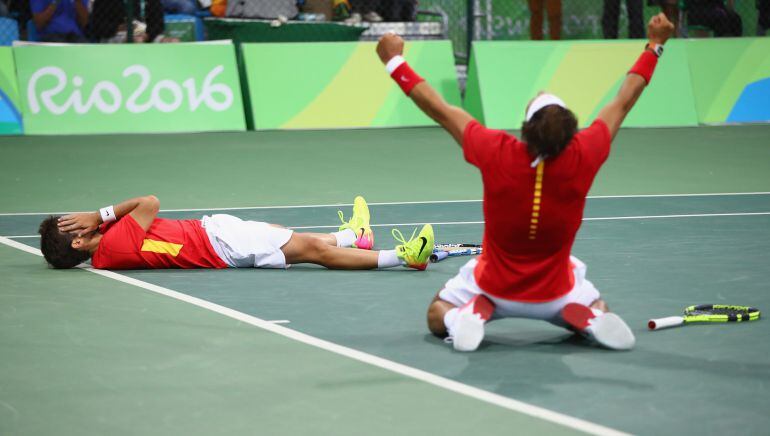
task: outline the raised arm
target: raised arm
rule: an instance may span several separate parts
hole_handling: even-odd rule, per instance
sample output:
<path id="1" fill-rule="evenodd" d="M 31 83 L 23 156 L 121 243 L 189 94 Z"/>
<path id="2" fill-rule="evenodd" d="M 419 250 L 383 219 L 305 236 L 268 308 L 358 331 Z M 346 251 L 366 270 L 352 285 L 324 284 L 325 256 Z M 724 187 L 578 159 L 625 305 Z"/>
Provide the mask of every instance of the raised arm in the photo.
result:
<path id="1" fill-rule="evenodd" d="M 631 110 L 649 82 L 655 67 L 658 58 L 662 52 L 662 47 L 672 34 L 675 26 L 661 13 L 651 18 L 648 24 L 648 33 L 649 43 L 635 65 L 626 77 L 616 97 L 599 112 L 598 117 L 606 123 L 613 139 L 625 118 Z"/>
<path id="2" fill-rule="evenodd" d="M 159 210 L 160 204 L 159 200 L 153 195 L 139 197 L 126 200 L 116 205 L 103 208 L 98 211 L 92 212 L 77 213 L 63 216 L 60 218 L 58 224 L 60 231 L 67 233 L 71 233 L 81 236 L 87 234 L 96 230 L 101 223 L 116 220 L 126 215 L 130 215 L 145 231 L 149 229 L 152 223 L 155 219 Z"/>
<path id="3" fill-rule="evenodd" d="M 37 29 L 43 29 L 49 24 L 55 13 L 58 7 L 60 0 L 53 0 L 42 8 L 39 1 L 31 5 L 33 10 L 32 13 L 32 18 L 35 25 Z M 36 11 L 39 6 L 40 9 Z"/>
<path id="4" fill-rule="evenodd" d="M 412 71 L 403 58 L 404 40 L 393 32 L 383 36 L 379 41 L 377 48 L 377 53 L 389 72 L 406 93 L 422 111 L 449 132 L 459 145 L 462 146 L 464 129 L 473 117 L 461 108 L 449 104 L 426 82 L 422 78 Z"/>

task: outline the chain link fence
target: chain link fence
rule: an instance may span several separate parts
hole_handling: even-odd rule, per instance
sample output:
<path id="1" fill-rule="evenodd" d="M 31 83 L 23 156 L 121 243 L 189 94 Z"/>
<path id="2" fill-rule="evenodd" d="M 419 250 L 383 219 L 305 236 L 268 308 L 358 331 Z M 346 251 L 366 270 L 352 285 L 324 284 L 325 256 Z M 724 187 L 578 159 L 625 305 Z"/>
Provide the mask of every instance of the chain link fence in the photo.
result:
<path id="1" fill-rule="evenodd" d="M 375 40 L 388 31 L 395 31 L 409 39 L 451 39 L 459 64 L 467 60 L 469 41 L 482 40 L 644 38 L 646 20 L 662 10 L 677 24 L 679 37 L 740 36 L 764 35 L 770 24 L 770 0 L 94 0 L 0 0 L 0 44 L 9 45 L 13 40 L 104 43 L 196 41 L 210 39 L 232 39 L 238 42 L 291 42 Z"/>

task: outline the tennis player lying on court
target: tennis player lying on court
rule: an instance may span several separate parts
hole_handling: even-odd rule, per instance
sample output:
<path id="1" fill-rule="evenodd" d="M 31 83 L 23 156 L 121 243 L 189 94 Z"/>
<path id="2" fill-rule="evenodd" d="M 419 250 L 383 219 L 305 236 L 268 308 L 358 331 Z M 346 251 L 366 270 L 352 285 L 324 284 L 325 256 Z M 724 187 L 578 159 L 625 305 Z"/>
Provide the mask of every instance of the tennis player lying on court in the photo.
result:
<path id="1" fill-rule="evenodd" d="M 554 95 L 539 93 L 528 105 L 522 129 L 523 142 L 503 131 L 487 129 L 460 108 L 448 105 L 434 89 L 409 67 L 403 57 L 403 40 L 395 34 L 384 35 L 378 44 L 377 53 L 391 75 L 417 106 L 447 130 L 461 146 L 466 160 L 480 169 L 484 187 L 483 207 L 485 219 L 483 254 L 465 264 L 456 276 L 448 281 L 429 306 L 428 326 L 435 335 L 450 337 L 456 350 L 471 351 L 476 350 L 484 336 L 484 323 L 496 318 L 517 317 L 539 319 L 572 329 L 610 349 L 631 349 L 635 342 L 634 335 L 620 317 L 609 312 L 598 291 L 585 277 L 586 265 L 570 255 L 575 236 L 581 224 L 585 200 L 597 172 L 608 156 L 612 138 L 650 80 L 665 42 L 671 35 L 674 27 L 662 13 L 651 19 L 648 25 L 649 43 L 631 69 L 615 99 L 602 109 L 591 126 L 578 133 L 576 116 Z"/>
<path id="2" fill-rule="evenodd" d="M 205 216 L 199 220 L 180 220 L 157 218 L 160 202 L 154 195 L 127 200 L 116 205 L 103 208 L 98 212 L 77 213 L 60 217 L 49 216 L 40 226 L 41 250 L 47 262 L 55 268 L 71 268 L 90 258 L 93 267 L 99 269 L 219 268 L 286 268 L 291 264 L 312 263 L 335 269 L 367 269 L 396 267 L 401 265 L 421 270 L 426 268 L 435 243 L 431 224 L 424 225 L 418 236 L 406 241 L 398 230 L 394 230 L 394 236 L 402 243 L 393 250 L 373 251 L 374 236 L 369 223 L 370 217 L 367 204 L 361 196 L 355 199 L 352 217 L 346 223 L 341 212 L 343 223 L 338 232 L 327 234 L 301 233 L 276 225 L 252 221 L 245 221 L 230 215 Z"/>

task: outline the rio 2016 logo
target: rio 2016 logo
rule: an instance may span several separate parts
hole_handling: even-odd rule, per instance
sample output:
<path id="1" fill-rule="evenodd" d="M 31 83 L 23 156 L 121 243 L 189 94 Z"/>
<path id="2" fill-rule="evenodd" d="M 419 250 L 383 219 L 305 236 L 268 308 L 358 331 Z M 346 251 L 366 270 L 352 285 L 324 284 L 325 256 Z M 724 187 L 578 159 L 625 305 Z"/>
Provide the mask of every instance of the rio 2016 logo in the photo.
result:
<path id="1" fill-rule="evenodd" d="M 193 78 L 186 79 L 181 84 L 169 79 L 160 80 L 153 85 L 150 70 L 142 65 L 131 65 L 122 72 L 124 79 L 136 75 L 139 79 L 139 86 L 125 99 L 120 87 L 111 81 L 99 81 L 93 87 L 88 97 L 84 99 L 82 88 L 84 84 L 83 78 L 76 75 L 69 81 L 66 73 L 61 68 L 50 66 L 40 68 L 31 75 L 27 88 L 27 96 L 31 113 L 36 114 L 41 113 L 41 106 L 56 115 L 62 115 L 72 109 L 76 114 L 85 114 L 94 109 L 105 114 L 113 114 L 124 106 L 127 111 L 138 114 L 154 109 L 166 113 L 177 111 L 186 102 L 190 111 L 196 111 L 202 104 L 214 111 L 221 112 L 231 107 L 233 102 L 233 90 L 223 83 L 214 84 L 214 80 L 225 68 L 220 64 L 207 73 L 199 90 Z M 53 100 L 67 88 L 68 82 L 75 88 L 67 98 L 60 105 Z M 38 90 L 38 82 L 46 76 L 54 79 L 54 85 L 44 90 Z"/>

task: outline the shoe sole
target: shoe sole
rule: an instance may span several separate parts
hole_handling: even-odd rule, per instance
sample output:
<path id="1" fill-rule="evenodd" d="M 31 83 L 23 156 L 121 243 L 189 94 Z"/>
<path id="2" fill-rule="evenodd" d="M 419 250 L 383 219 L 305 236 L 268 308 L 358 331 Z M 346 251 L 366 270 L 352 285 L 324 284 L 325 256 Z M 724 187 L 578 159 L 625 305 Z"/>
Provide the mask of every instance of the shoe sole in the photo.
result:
<path id="1" fill-rule="evenodd" d="M 635 338 L 631 330 L 625 322 L 616 314 L 609 312 L 593 319 L 590 326 L 586 330 L 594 340 L 601 345 L 607 348 L 615 350 L 629 350 L 633 348 L 635 344 Z"/>
<path id="2" fill-rule="evenodd" d="M 617 315 L 610 312 L 597 316 L 593 312 L 590 308 L 576 303 L 570 303 L 562 309 L 561 314 L 564 321 L 575 329 L 580 333 L 585 335 L 592 339 L 605 348 L 616 350 L 630 350 L 635 344 L 635 338 L 631 330 L 623 320 Z"/>
<path id="3" fill-rule="evenodd" d="M 455 326 L 453 330 L 453 346 L 455 350 L 463 352 L 470 352 L 476 350 L 484 338 L 484 323 L 479 320 L 473 313 L 466 312 L 459 314 L 455 322 Z"/>
<path id="4" fill-rule="evenodd" d="M 361 227 L 362 235 L 354 242 L 354 247 L 365 250 L 372 250 L 374 245 L 374 235 L 369 226 L 368 219 L 365 228 Z M 357 196 L 354 200 L 353 216 L 356 216 L 356 208 L 364 209 L 360 212 L 362 212 L 370 218 L 370 213 L 368 207 L 368 205 L 365 200 L 362 196 Z M 366 227 L 370 229 L 371 238 L 366 238 L 365 235 Z M 352 222 L 353 217 L 351 217 Z"/>
<path id="5" fill-rule="evenodd" d="M 363 237 L 363 236 L 358 238 L 354 243 L 354 247 L 359 249 L 366 250 L 372 250 L 374 246 L 374 242 L 373 233 L 371 238 Z"/>

